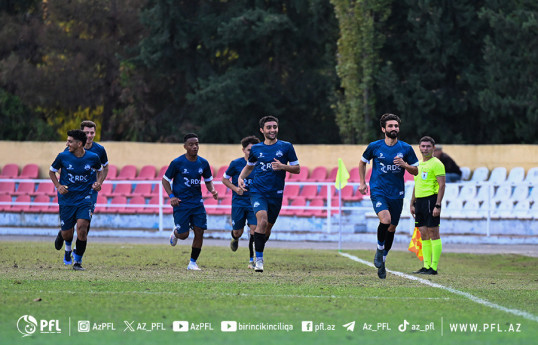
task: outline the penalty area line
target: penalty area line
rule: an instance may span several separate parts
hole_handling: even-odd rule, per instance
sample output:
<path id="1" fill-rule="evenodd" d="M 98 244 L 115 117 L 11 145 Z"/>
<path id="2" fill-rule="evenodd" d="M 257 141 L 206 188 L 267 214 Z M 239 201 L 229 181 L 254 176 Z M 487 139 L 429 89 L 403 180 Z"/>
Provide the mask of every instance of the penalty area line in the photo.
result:
<path id="1" fill-rule="evenodd" d="M 406 279 L 413 280 L 428 286 L 441 289 L 466 298 L 476 303 L 501 311 L 505 312 L 528 319 L 533 321 L 538 322 L 538 317 L 530 313 L 516 309 L 507 308 L 503 306 L 496 304 L 486 300 L 456 289 L 432 282 L 428 280 L 409 275 L 401 272 L 389 270 L 387 268 L 387 272 Z M 339 252 L 339 254 L 352 260 L 366 265 L 371 267 L 375 267 L 372 263 L 349 254 L 343 252 Z"/>

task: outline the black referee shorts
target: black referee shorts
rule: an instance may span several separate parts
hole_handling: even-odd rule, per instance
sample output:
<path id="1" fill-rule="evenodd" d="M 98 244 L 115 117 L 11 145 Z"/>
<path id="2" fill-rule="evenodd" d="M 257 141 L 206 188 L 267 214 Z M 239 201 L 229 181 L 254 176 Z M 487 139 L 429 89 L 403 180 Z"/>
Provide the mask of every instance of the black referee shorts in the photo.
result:
<path id="1" fill-rule="evenodd" d="M 415 225 L 418 227 L 438 227 L 440 224 L 440 216 L 436 217 L 433 217 L 433 212 L 437 199 L 437 193 L 428 197 L 416 198 L 415 209 Z"/>

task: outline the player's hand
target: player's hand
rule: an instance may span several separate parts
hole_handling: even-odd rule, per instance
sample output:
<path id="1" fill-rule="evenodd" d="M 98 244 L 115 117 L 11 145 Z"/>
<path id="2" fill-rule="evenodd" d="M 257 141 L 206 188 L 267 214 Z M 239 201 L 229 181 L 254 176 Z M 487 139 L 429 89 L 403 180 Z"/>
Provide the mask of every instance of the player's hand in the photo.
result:
<path id="1" fill-rule="evenodd" d="M 272 164 L 272 170 L 284 170 L 284 166 L 285 168 L 286 164 L 284 164 L 275 158 L 274 157 L 274 161 L 270 164 Z"/>
<path id="2" fill-rule="evenodd" d="M 102 186 L 101 185 L 99 182 L 95 182 L 94 184 L 93 182 L 92 188 L 96 191 L 100 191 Z"/>
<path id="3" fill-rule="evenodd" d="M 219 199 L 218 198 L 218 191 L 215 189 L 214 188 L 211 192 L 212 195 L 215 200 Z"/>
<path id="4" fill-rule="evenodd" d="M 247 190 L 246 187 L 246 185 L 244 181 L 240 176 L 238 179 L 238 187 L 243 190 Z"/>
<path id="5" fill-rule="evenodd" d="M 359 192 L 364 195 L 366 195 L 368 192 L 368 185 L 366 184 L 360 184 L 359 188 Z"/>
<path id="6" fill-rule="evenodd" d="M 235 190 L 235 192 L 239 195 L 243 195 L 244 191 L 245 190 L 239 187 L 238 186 Z"/>
<path id="7" fill-rule="evenodd" d="M 175 197 L 174 197 L 170 199 L 170 202 L 171 206 L 176 207 L 174 206 L 179 206 L 181 200 L 179 198 Z"/>
<path id="8" fill-rule="evenodd" d="M 410 212 L 413 218 L 415 218 L 415 207 L 412 203 L 410 206 Z"/>
<path id="9" fill-rule="evenodd" d="M 405 168 L 408 164 L 400 157 L 395 157 L 393 161 L 394 163 L 395 164 L 403 168 Z"/>
<path id="10" fill-rule="evenodd" d="M 432 212 L 433 217 L 439 217 L 441 212 L 441 209 L 437 208 L 434 208 Z"/>
<path id="11" fill-rule="evenodd" d="M 60 185 L 57 189 L 60 194 L 63 195 L 64 195 L 68 193 L 68 186 L 64 185 Z"/>

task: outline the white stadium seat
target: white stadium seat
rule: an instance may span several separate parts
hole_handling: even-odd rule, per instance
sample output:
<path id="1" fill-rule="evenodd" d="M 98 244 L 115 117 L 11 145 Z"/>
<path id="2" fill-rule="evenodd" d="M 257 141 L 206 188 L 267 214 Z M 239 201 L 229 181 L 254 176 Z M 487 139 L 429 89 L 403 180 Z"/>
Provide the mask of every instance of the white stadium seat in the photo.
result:
<path id="1" fill-rule="evenodd" d="M 459 199 L 455 199 L 446 203 L 446 205 L 443 212 L 446 217 L 451 218 L 458 218 L 463 216 L 463 201 Z"/>
<path id="2" fill-rule="evenodd" d="M 505 184 L 503 184 L 496 188 L 495 194 L 493 198 L 494 201 L 500 201 L 507 200 L 511 199 L 512 192 L 512 188 L 511 185 Z"/>
<path id="3" fill-rule="evenodd" d="M 464 200 L 470 200 L 475 198 L 477 189 L 475 184 L 473 183 L 463 183 L 459 195 L 459 199 Z"/>
<path id="4" fill-rule="evenodd" d="M 530 168 L 525 179 L 525 182 L 529 182 L 538 185 L 538 167 L 532 167 L 534 168 Z"/>
<path id="5" fill-rule="evenodd" d="M 467 201 L 466 201 L 464 205 L 464 212 L 463 212 L 466 217 L 479 218 L 484 218 L 484 212 L 481 211 L 480 202 L 476 199 L 471 199 Z"/>
<path id="6" fill-rule="evenodd" d="M 445 185 L 445 190 L 444 199 L 449 200 L 453 200 L 457 198 L 458 198 L 459 192 L 459 185 L 454 183 L 450 183 Z"/>
<path id="7" fill-rule="evenodd" d="M 506 181 L 507 173 L 507 169 L 504 167 L 497 167 L 492 170 L 492 171 L 490 176 L 488 180 L 488 182 L 490 182 L 498 184 L 504 183 Z"/>
<path id="8" fill-rule="evenodd" d="M 475 169 L 472 176 L 471 181 L 475 182 L 479 182 L 486 181 L 488 178 L 489 173 L 489 169 L 486 167 L 479 167 Z"/>
<path id="9" fill-rule="evenodd" d="M 471 177 L 471 171 L 469 167 L 460 167 L 461 173 L 462 173 L 461 177 L 463 181 L 469 181 Z"/>
<path id="10" fill-rule="evenodd" d="M 513 212 L 514 206 L 514 202 L 511 200 L 504 200 L 500 202 L 498 206 L 493 208 L 491 213 L 491 217 L 494 218 L 506 218 L 511 219 L 515 218 L 515 216 Z"/>
<path id="11" fill-rule="evenodd" d="M 494 193 L 494 189 L 492 184 L 481 184 L 475 197 L 477 200 L 481 201 L 485 201 L 493 198 Z"/>
<path id="12" fill-rule="evenodd" d="M 518 183 L 520 184 L 516 184 L 515 188 L 512 194 L 512 199 L 516 201 L 525 200 L 528 198 L 529 194 L 529 188 L 528 184 L 524 183 Z"/>
<path id="13" fill-rule="evenodd" d="M 513 212 L 514 216 L 519 219 L 532 219 L 531 210 L 531 204 L 529 200 L 521 200 L 517 202 L 517 203 L 514 207 Z"/>
<path id="14" fill-rule="evenodd" d="M 510 170 L 507 180 L 507 182 L 512 183 L 519 183 L 523 182 L 525 175 L 525 171 L 523 167 L 515 167 Z"/>

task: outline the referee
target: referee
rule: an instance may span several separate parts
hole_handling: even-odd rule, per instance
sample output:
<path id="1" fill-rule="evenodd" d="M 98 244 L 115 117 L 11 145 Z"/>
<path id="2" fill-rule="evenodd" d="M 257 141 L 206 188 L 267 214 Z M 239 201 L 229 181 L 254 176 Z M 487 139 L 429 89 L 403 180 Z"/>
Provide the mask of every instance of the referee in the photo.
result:
<path id="1" fill-rule="evenodd" d="M 442 162 L 437 158 L 433 156 L 435 145 L 434 139 L 426 135 L 420 139 L 419 146 L 423 159 L 419 161 L 418 175 L 414 177 L 415 183 L 411 200 L 410 211 L 415 219 L 415 224 L 419 229 L 421 235 L 424 267 L 413 273 L 420 274 L 437 275 L 438 264 L 442 249 L 442 245 L 439 232 L 441 205 L 445 190 L 445 168 Z"/>

